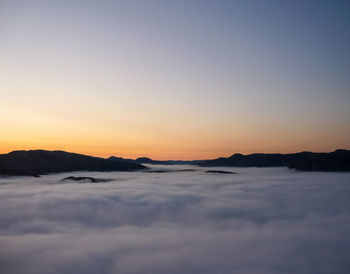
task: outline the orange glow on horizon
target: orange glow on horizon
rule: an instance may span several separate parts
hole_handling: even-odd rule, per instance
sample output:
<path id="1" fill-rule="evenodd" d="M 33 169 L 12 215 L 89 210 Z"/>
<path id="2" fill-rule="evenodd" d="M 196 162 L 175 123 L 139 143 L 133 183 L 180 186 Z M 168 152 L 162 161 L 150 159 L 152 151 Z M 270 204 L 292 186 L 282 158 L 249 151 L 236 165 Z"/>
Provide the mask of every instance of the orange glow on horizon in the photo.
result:
<path id="1" fill-rule="evenodd" d="M 213 159 L 221 157 L 228 157 L 235 153 L 249 154 L 254 153 L 293 153 L 302 151 L 325 152 L 330 152 L 339 149 L 349 149 L 349 147 L 339 146 L 330 146 L 325 148 L 315 147 L 312 148 L 303 146 L 294 149 L 288 148 L 278 150 L 272 149 L 261 149 L 252 147 L 229 149 L 225 150 L 199 151 L 192 150 L 188 151 L 164 150 L 148 149 L 131 150 L 119 148 L 119 149 L 114 148 L 108 149 L 105 147 L 96 147 L 90 146 L 90 147 L 75 145 L 77 146 L 50 144 L 43 145 L 37 144 L 28 144 L 17 145 L 0 143 L 0 154 L 5 154 L 15 150 L 34 150 L 38 149 L 51 150 L 60 150 L 69 152 L 82 154 L 105 158 L 112 156 L 134 159 L 141 157 L 148 157 L 155 160 L 196 160 Z"/>
<path id="2" fill-rule="evenodd" d="M 315 125 L 311 128 L 301 125 L 294 125 L 292 129 L 273 124 L 268 121 L 254 121 L 248 117 L 244 120 L 237 120 L 233 123 L 222 119 L 216 121 L 204 120 L 194 117 L 185 118 L 168 116 L 168 121 L 164 117 L 159 120 L 143 120 L 137 116 L 122 120 L 115 121 L 106 119 L 102 120 L 84 119 L 74 116 L 72 118 L 54 115 L 45 115 L 39 112 L 35 113 L 24 109 L 2 109 L 8 115 L 0 117 L 0 123 L 2 130 L 0 137 L 0 153 L 7 153 L 14 150 L 28 150 L 35 149 L 60 150 L 102 157 L 114 156 L 128 158 L 148 157 L 157 160 L 197 160 L 227 157 L 235 153 L 291 153 L 303 151 L 327 152 L 340 148 L 348 149 L 348 129 L 337 125 L 333 123 L 334 130 L 324 131 L 323 124 Z"/>

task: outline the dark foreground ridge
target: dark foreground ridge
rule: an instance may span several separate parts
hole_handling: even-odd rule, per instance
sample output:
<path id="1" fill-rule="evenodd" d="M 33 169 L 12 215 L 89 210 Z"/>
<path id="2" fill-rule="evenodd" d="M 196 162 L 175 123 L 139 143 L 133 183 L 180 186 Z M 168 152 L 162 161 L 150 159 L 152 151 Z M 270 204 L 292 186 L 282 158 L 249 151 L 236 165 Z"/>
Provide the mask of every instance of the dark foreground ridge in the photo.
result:
<path id="1" fill-rule="evenodd" d="M 64 181 L 68 180 L 72 181 L 81 182 L 100 183 L 107 182 L 111 181 L 111 179 L 93 178 L 95 177 L 80 176 L 76 177 L 77 176 L 70 176 L 63 179 L 61 180 Z"/>
<path id="2" fill-rule="evenodd" d="M 226 171 L 220 170 L 207 170 L 206 173 L 210 173 L 221 174 L 238 174 L 235 172 Z"/>
<path id="3" fill-rule="evenodd" d="M 265 154 L 259 153 L 247 155 L 235 154 L 227 158 L 221 158 L 201 161 L 200 166 L 209 167 L 221 166 L 242 167 L 281 167 L 285 166 L 295 170 L 306 171 L 350 171 L 350 150 L 338 150 L 328 153 L 323 153 L 303 152 L 291 154 Z"/>
<path id="4" fill-rule="evenodd" d="M 122 160 L 110 160 L 102 158 L 61 151 L 30 150 L 28 151 L 14 151 L 7 154 L 0 154 L 0 174 L 4 175 L 23 176 L 21 175 L 38 176 L 44 174 L 61 172 L 84 171 L 132 171 L 147 168 L 143 165 Z"/>

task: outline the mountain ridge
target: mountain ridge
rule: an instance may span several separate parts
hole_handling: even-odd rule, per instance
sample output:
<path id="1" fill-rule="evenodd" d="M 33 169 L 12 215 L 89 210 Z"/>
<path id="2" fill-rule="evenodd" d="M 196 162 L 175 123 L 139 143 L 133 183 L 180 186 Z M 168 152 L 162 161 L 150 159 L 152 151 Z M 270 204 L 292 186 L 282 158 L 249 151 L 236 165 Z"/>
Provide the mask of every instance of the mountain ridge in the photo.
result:
<path id="1" fill-rule="evenodd" d="M 0 175 L 17 176 L 37 176 L 52 173 L 79 171 L 133 171 L 148 168 L 142 164 L 167 165 L 196 165 L 206 167 L 226 166 L 233 167 L 286 167 L 297 170 L 304 171 L 350 171 L 350 150 L 338 149 L 332 152 L 314 152 L 306 151 L 295 153 L 286 154 L 276 153 L 256 153 L 245 155 L 238 153 L 233 154 L 228 157 L 222 157 L 214 159 L 204 160 L 183 161 L 179 160 L 168 160 L 166 161 L 156 160 L 146 157 L 140 157 L 136 159 L 125 159 L 120 157 L 112 156 L 108 158 L 104 158 L 57 150 L 50 151 L 38 149 L 39 150 L 18 150 L 10 152 L 6 154 L 0 154 Z"/>
<path id="2" fill-rule="evenodd" d="M 350 171 L 350 150 L 338 149 L 332 152 L 314 152 L 306 151 L 295 153 L 286 154 L 276 153 L 256 153 L 245 155 L 238 153 L 236 153 L 226 158 L 222 157 L 215 159 L 201 161 L 200 166 L 220 166 L 243 167 L 281 167 L 285 166 L 292 169 L 303 171 Z"/>
<path id="3" fill-rule="evenodd" d="M 19 176 L 37 176 L 45 174 L 62 172 L 83 171 L 132 171 L 147 168 L 141 164 L 128 162 L 121 160 L 117 161 L 113 161 L 103 158 L 58 150 L 51 151 L 38 149 L 39 150 L 19 150 L 4 154 L 0 154 L 0 175 Z"/>

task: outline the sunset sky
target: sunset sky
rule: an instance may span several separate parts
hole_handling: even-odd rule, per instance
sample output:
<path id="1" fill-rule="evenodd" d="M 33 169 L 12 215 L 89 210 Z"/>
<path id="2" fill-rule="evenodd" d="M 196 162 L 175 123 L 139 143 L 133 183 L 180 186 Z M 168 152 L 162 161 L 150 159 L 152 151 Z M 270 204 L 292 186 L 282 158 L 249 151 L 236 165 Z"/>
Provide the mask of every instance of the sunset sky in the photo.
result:
<path id="1" fill-rule="evenodd" d="M 201 159 L 228 156 L 234 153 L 270 152 L 329 151 L 339 148 L 350 149 L 350 1 L 217 1 L 0 1 L 0 154 L 23 149 L 39 149 L 62 150 L 106 157 L 112 155 L 131 158 L 146 156 L 156 159 Z"/>

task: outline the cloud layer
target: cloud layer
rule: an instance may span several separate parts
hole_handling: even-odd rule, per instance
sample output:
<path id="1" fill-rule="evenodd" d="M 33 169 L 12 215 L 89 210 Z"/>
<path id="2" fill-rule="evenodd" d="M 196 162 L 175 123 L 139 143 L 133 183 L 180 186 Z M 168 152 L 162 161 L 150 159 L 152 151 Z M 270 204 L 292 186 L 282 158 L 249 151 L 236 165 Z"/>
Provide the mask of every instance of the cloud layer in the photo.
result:
<path id="1" fill-rule="evenodd" d="M 235 175 L 219 174 L 207 174 L 200 167 L 196 172 L 150 173 L 139 172 L 129 173 L 71 173 L 43 176 L 39 178 L 0 178 L 0 273 L 12 274 L 103 273 L 150 273 L 237 273 L 242 274 L 263 273 L 348 273 L 350 266 L 350 173 L 300 173 L 281 168 L 225 168 L 239 173 Z M 70 175 L 115 179 L 109 182 L 96 184 L 60 181 Z"/>

